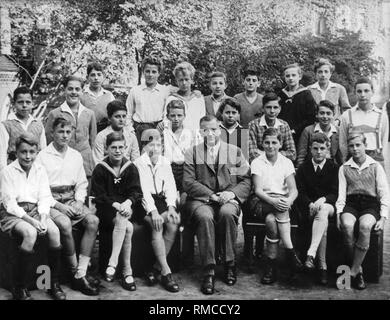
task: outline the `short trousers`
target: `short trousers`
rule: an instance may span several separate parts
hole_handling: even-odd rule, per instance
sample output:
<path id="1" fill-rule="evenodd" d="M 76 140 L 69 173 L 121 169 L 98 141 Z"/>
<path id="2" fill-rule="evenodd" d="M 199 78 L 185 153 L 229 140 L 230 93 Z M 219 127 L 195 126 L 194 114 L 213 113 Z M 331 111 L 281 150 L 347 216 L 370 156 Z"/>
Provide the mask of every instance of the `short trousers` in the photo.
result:
<path id="1" fill-rule="evenodd" d="M 266 216 L 271 213 L 278 213 L 277 209 L 268 203 L 262 200 L 254 194 L 252 194 L 248 199 L 247 201 L 245 213 L 248 216 L 244 219 L 247 221 L 254 221 L 265 222 Z"/>
<path id="2" fill-rule="evenodd" d="M 0 212 L 0 223 L 1 231 L 8 234 L 12 237 L 13 236 L 12 232 L 15 227 L 19 222 L 24 221 L 24 220 L 8 213 L 3 205 L 1 205 Z M 37 205 L 32 203 L 23 202 L 17 204 L 31 217 L 37 220 L 39 220 L 40 215 L 39 217 L 38 209 Z"/>
<path id="3" fill-rule="evenodd" d="M 362 216 L 366 214 L 370 214 L 375 217 L 376 221 L 380 219 L 380 203 L 376 197 L 369 196 L 365 195 L 349 195 L 346 199 L 346 203 L 343 210 L 342 214 L 346 213 L 350 213 L 358 219 Z"/>

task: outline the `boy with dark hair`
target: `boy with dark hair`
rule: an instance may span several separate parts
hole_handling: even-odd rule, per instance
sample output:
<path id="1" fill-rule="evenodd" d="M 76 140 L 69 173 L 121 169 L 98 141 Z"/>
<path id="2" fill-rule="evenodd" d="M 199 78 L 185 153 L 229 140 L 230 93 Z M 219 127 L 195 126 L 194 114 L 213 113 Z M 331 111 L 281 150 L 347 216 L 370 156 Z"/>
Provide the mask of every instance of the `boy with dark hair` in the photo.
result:
<path id="1" fill-rule="evenodd" d="M 257 156 L 264 154 L 263 143 L 263 136 L 265 131 L 269 128 L 274 128 L 278 130 L 281 136 L 281 147 L 279 151 L 280 153 L 288 158 L 292 161 L 294 161 L 296 157 L 296 152 L 293 137 L 289 125 L 284 121 L 278 118 L 281 109 L 278 96 L 275 93 L 271 92 L 264 95 L 262 103 L 263 105 L 264 115 L 250 122 L 249 127 L 249 158 L 251 163 Z"/>
<path id="2" fill-rule="evenodd" d="M 270 284 L 276 281 L 276 260 L 278 252 L 278 243 L 280 238 L 282 238 L 291 270 L 291 275 L 294 276 L 296 271 L 302 269 L 302 264 L 295 252 L 293 246 L 291 239 L 291 229 L 289 212 L 294 201 L 298 194 L 294 178 L 295 170 L 292 161 L 282 155 L 279 151 L 281 144 L 281 135 L 278 129 L 273 128 L 269 128 L 265 130 L 262 138 L 263 148 L 265 152 L 252 161 L 251 166 L 254 193 L 248 198 L 248 205 L 249 211 L 264 220 L 266 225 L 266 240 L 267 244 L 266 253 L 266 267 L 261 282 L 264 284 Z"/>
<path id="3" fill-rule="evenodd" d="M 283 76 L 287 85 L 279 94 L 280 98 L 281 110 L 279 117 L 288 123 L 291 129 L 296 147 L 297 145 L 302 132 L 306 127 L 314 123 L 316 111 L 315 109 L 316 103 L 309 89 L 299 84 L 303 74 L 301 67 L 296 63 L 285 66 L 283 72 Z"/>
<path id="4" fill-rule="evenodd" d="M 384 113 L 379 109 L 370 101 L 374 93 L 372 81 L 367 78 L 359 78 L 355 84 L 355 94 L 357 95 L 358 101 L 357 105 L 344 112 L 341 117 L 339 145 L 343 163 L 348 159 L 348 137 L 350 132 L 357 129 L 362 131 L 365 135 L 367 143 L 366 150 L 366 154 L 383 165 L 387 162 L 387 150 L 389 130 L 389 118 L 382 114 Z"/>
<path id="5" fill-rule="evenodd" d="M 64 248 L 65 258 L 72 275 L 72 288 L 78 290 L 87 295 L 98 295 L 99 291 L 97 287 L 87 278 L 87 270 L 97 234 L 99 221 L 94 212 L 84 205 L 87 195 L 88 183 L 83 164 L 83 160 L 81 154 L 77 151 L 69 146 L 73 132 L 73 127 L 72 123 L 69 119 L 58 117 L 52 123 L 51 134 L 53 141 L 37 155 L 37 163 L 41 164 L 46 170 L 53 198 L 54 198 L 50 212 L 51 217 L 60 230 L 62 236 Z M 83 232 L 80 245 L 80 252 L 77 259 L 74 240 L 72 232 L 73 228 L 82 228 Z"/>
<path id="6" fill-rule="evenodd" d="M 27 288 L 27 279 L 35 272 L 31 268 L 35 244 L 38 236 L 47 234 L 49 242 L 48 261 L 50 269 L 50 288 L 49 292 L 54 299 L 65 301 L 66 297 L 59 284 L 59 277 L 61 258 L 61 247 L 59 230 L 50 218 L 49 212 L 53 199 L 50 192 L 48 178 L 44 167 L 35 162 L 38 149 L 38 141 L 32 133 L 23 133 L 15 140 L 16 155 L 17 159 L 3 169 L 0 176 L 1 196 L 0 222 L 1 230 L 12 237 L 16 236 L 21 238 L 22 242 L 18 250 L 17 267 L 15 271 L 15 287 L 13 291 L 13 300 L 33 300 Z"/>
<path id="7" fill-rule="evenodd" d="M 91 190 L 101 223 L 101 227 L 112 230 L 112 252 L 106 269 L 105 280 L 111 282 L 113 281 L 118 263 L 119 255 L 121 252 L 122 270 L 121 286 L 126 290 L 132 291 L 136 290 L 136 285 L 133 277 L 130 258 L 131 258 L 131 253 L 133 229 L 132 218 L 134 211 L 138 210 L 142 199 L 142 193 L 138 171 L 134 164 L 125 157 L 125 137 L 119 132 L 112 132 L 107 135 L 105 146 L 107 150 L 107 156 L 94 169 L 91 182 L 92 186 Z"/>
<path id="8" fill-rule="evenodd" d="M 310 271 L 314 269 L 314 258 L 318 257 L 319 279 L 321 284 L 327 285 L 327 271 L 326 256 L 327 236 L 328 218 L 333 216 L 335 212 L 335 202 L 337 198 L 338 186 L 338 166 L 331 160 L 327 158 L 328 150 L 330 146 L 330 141 L 326 134 L 319 132 L 315 132 L 310 139 L 310 147 L 311 157 L 306 159 L 298 169 L 296 176 L 296 182 L 298 191 L 297 206 L 302 214 L 302 226 L 308 226 L 312 225 L 311 242 L 307 255 L 305 264 L 305 268 Z"/>
<path id="9" fill-rule="evenodd" d="M 362 290 L 366 288 L 363 276 L 362 264 L 370 245 L 370 241 L 371 231 L 383 230 L 387 219 L 390 202 L 388 182 L 383 167 L 365 152 L 367 144 L 365 135 L 359 130 L 354 130 L 349 133 L 347 143 L 351 158 L 340 167 L 339 172 L 339 187 L 338 198 L 336 203 L 337 223 L 337 227 L 342 231 L 347 252 L 348 263 L 350 267 L 351 281 L 351 285 L 358 290 Z M 354 235 L 356 221 L 359 225 L 359 233 L 356 240 Z"/>
<path id="10" fill-rule="evenodd" d="M 244 70 L 243 74 L 244 82 L 243 80 L 244 88 L 244 92 L 235 95 L 234 98 L 238 101 L 241 106 L 240 123 L 245 129 L 248 128 L 248 124 L 253 120 L 261 116 L 263 112 L 263 105 L 262 100 L 263 96 L 257 92 L 257 89 L 260 85 L 258 71 L 253 68 L 248 68 Z"/>
<path id="11" fill-rule="evenodd" d="M 102 131 L 97 134 L 94 146 L 92 152 L 93 159 L 95 164 L 97 164 L 103 160 L 106 155 L 105 153 L 106 149 L 106 139 L 108 135 L 113 132 L 118 132 L 124 135 L 125 141 L 125 146 L 124 155 L 128 160 L 133 161 L 140 156 L 138 142 L 136 137 L 132 130 L 126 125 L 127 117 L 127 109 L 125 105 L 121 100 L 115 100 L 110 102 L 107 106 L 107 114 L 109 121 L 109 126 Z"/>
<path id="12" fill-rule="evenodd" d="M 142 62 L 142 71 L 146 83 L 133 87 L 130 91 L 126 101 L 126 105 L 128 112 L 128 125 L 133 125 L 138 142 L 139 147 L 141 148 L 141 140 L 142 132 L 147 129 L 154 128 L 163 120 L 164 114 L 164 108 L 166 104 L 166 100 L 171 92 L 170 87 L 159 84 L 158 79 L 162 71 L 163 66 L 161 60 L 154 56 L 148 56 Z"/>
<path id="13" fill-rule="evenodd" d="M 335 108 L 335 105 L 331 102 L 327 100 L 322 100 L 316 108 L 317 112 L 316 111 L 317 122 L 316 123 L 305 128 L 302 133 L 300 138 L 298 147 L 297 166 L 298 167 L 308 158 L 310 158 L 311 141 L 314 134 L 320 132 L 325 134 L 329 138 L 330 142 L 330 147 L 328 152 L 327 157 L 340 166 L 341 162 L 341 155 L 339 151 L 339 131 L 338 127 L 333 124 Z"/>
<path id="14" fill-rule="evenodd" d="M 220 115 L 218 112 L 221 102 L 225 99 L 230 97 L 225 94 L 225 90 L 227 85 L 226 80 L 226 75 L 222 72 L 216 71 L 210 74 L 209 81 L 209 86 L 212 92 L 211 95 L 205 96 L 206 114 L 214 115 L 220 120 Z"/>
<path id="15" fill-rule="evenodd" d="M 222 120 L 220 124 L 221 132 L 221 140 L 229 144 L 232 144 L 240 148 L 242 152 L 246 159 L 249 159 L 248 148 L 248 143 L 249 137 L 248 130 L 243 128 L 240 124 L 239 120 L 241 112 L 241 106 L 236 99 L 228 97 L 221 104 L 219 108 L 218 113 Z"/>
<path id="16" fill-rule="evenodd" d="M 15 89 L 13 95 L 13 99 L 14 113 L 11 114 L 7 120 L 3 121 L 0 125 L 0 173 L 3 168 L 16 159 L 16 152 L 15 141 L 22 133 L 29 132 L 33 134 L 39 142 L 38 145 L 38 151 L 45 147 L 46 147 L 46 140 L 45 131 L 42 123 L 34 118 L 31 114 L 31 111 L 33 107 L 33 95 L 32 91 L 26 87 L 20 87 Z"/>
<path id="17" fill-rule="evenodd" d="M 103 65 L 97 62 L 93 62 L 88 64 L 87 69 L 87 78 L 89 85 L 84 87 L 84 91 L 80 98 L 81 103 L 86 107 L 94 111 L 97 124 L 97 132 L 99 132 L 106 128 L 108 124 L 107 113 L 106 108 L 108 103 L 114 100 L 115 98 L 111 92 L 103 88 L 102 84 L 105 78 Z"/>

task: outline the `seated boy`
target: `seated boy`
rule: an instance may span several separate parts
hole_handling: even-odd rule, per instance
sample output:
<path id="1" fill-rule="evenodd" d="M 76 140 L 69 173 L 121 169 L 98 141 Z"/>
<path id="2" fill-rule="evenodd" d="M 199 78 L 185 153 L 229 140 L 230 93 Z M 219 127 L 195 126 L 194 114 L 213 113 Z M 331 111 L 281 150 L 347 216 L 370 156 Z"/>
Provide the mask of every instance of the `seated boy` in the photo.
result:
<path id="1" fill-rule="evenodd" d="M 300 84 L 300 80 L 302 79 L 303 72 L 300 66 L 296 63 L 285 66 L 283 72 L 283 76 L 287 86 L 281 91 L 280 96 L 281 111 L 279 117 L 287 122 L 290 126 L 295 144 L 297 145 L 302 132 L 305 128 L 315 122 L 315 109 L 316 103 L 309 89 Z"/>
<path id="2" fill-rule="evenodd" d="M 281 147 L 279 151 L 282 155 L 293 161 L 296 159 L 296 151 L 292 133 L 288 124 L 284 121 L 278 118 L 281 108 L 279 102 L 279 98 L 275 93 L 271 92 L 264 95 L 263 100 L 263 105 L 264 115 L 254 120 L 249 123 L 249 158 L 251 163 L 257 156 L 264 154 L 263 143 L 263 136 L 266 129 L 271 128 L 275 128 L 280 132 L 281 142 Z"/>
<path id="3" fill-rule="evenodd" d="M 60 230 L 63 241 L 64 251 L 65 257 L 69 268 L 72 274 L 72 288 L 78 290 L 87 295 L 97 295 L 99 292 L 96 280 L 87 278 L 87 269 L 95 242 L 98 228 L 99 220 L 93 212 L 84 205 L 87 194 L 88 183 L 84 169 L 82 156 L 79 152 L 69 146 L 74 129 L 70 120 L 59 117 L 52 122 L 51 136 L 53 140 L 46 148 L 41 151 L 37 157 L 37 162 L 45 168 L 48 176 L 51 191 L 54 199 L 50 213 L 51 217 Z M 82 228 L 84 232 L 81 240 L 79 257 L 77 258 L 75 248 L 75 244 L 72 232 L 72 228 Z"/>
<path id="4" fill-rule="evenodd" d="M 366 148 L 366 139 L 363 133 L 357 130 L 352 130 L 348 136 L 348 150 L 352 156 L 349 160 L 340 167 L 339 172 L 339 189 L 338 198 L 336 203 L 337 217 L 337 226 L 342 231 L 347 252 L 348 262 L 351 268 L 351 285 L 358 290 L 362 290 L 366 288 L 363 276 L 362 264 L 370 245 L 370 239 L 371 231 L 383 230 L 386 219 L 387 221 L 389 206 L 389 190 L 385 172 L 382 166 L 365 152 Z M 355 223 L 359 223 L 359 232 L 357 240 L 354 236 Z"/>
<path id="5" fill-rule="evenodd" d="M 131 127 L 127 126 L 126 127 L 127 111 L 126 107 L 122 101 L 118 100 L 115 100 L 110 102 L 107 106 L 107 114 L 109 121 L 109 126 L 97 134 L 94 146 L 92 152 L 92 154 L 95 165 L 102 161 L 106 155 L 105 153 L 106 149 L 106 139 L 108 135 L 113 132 L 117 132 L 122 134 L 125 139 L 125 145 L 124 156 L 132 162 L 140 156 L 138 143 L 135 134 L 131 131 Z"/>
<path id="6" fill-rule="evenodd" d="M 176 235 L 180 221 L 180 215 L 176 209 L 177 191 L 173 174 L 171 168 L 170 161 L 161 155 L 162 150 L 161 139 L 159 131 L 155 129 L 149 129 L 144 131 L 141 139 L 143 152 L 141 156 L 134 163 L 138 169 L 139 173 L 143 197 L 143 211 L 138 211 L 138 219 L 142 220 L 151 230 L 151 241 L 154 253 L 158 264 L 161 269 L 161 283 L 166 290 L 172 292 L 179 292 L 179 286 L 173 278 L 170 268 L 167 261 L 167 257 L 175 241 Z M 153 285 L 157 282 L 154 273 L 147 270 L 148 285 Z"/>
<path id="7" fill-rule="evenodd" d="M 1 230 L 12 237 L 16 236 L 22 239 L 18 252 L 17 266 L 15 272 L 15 286 L 12 297 L 16 300 L 32 300 L 31 296 L 27 288 L 29 277 L 36 272 L 30 267 L 33 263 L 34 247 L 38 236 L 47 234 L 49 241 L 48 261 L 50 269 L 50 278 L 51 287 L 49 291 L 52 297 L 57 300 L 65 300 L 66 297 L 59 284 L 59 275 L 61 259 L 61 247 L 59 230 L 50 218 L 49 212 L 53 199 L 50 192 L 48 178 L 44 167 L 35 162 L 38 149 L 38 142 L 32 133 L 22 133 L 15 141 L 16 160 L 7 166 L 1 173 L 1 197 L 2 203 L 0 211 L 0 222 Z"/>
<path id="8" fill-rule="evenodd" d="M 250 186 L 249 166 L 240 149 L 233 145 L 220 141 L 220 133 L 219 122 L 213 115 L 207 115 L 200 120 L 201 133 L 204 141 L 194 147 L 186 153 L 186 160 L 184 165 L 183 184 L 184 190 L 188 195 L 185 209 L 186 215 L 186 221 L 195 231 L 198 241 L 203 273 L 201 288 L 202 293 L 209 295 L 214 293 L 216 257 L 216 235 L 219 235 L 220 243 L 218 247 L 221 251 L 224 268 L 224 280 L 227 285 L 232 286 L 237 282 L 236 263 L 236 250 L 238 223 L 241 207 L 250 192 Z"/>
<path id="9" fill-rule="evenodd" d="M 0 124 L 0 171 L 6 166 L 16 159 L 16 152 L 15 141 L 22 133 L 29 132 L 34 135 L 39 142 L 38 145 L 38 151 L 45 147 L 46 147 L 46 139 L 45 132 L 42 122 L 34 119 L 31 113 L 33 106 L 33 95 L 32 91 L 26 87 L 20 87 L 15 90 L 13 96 L 13 105 L 16 112 L 11 114 L 8 119 L 4 121 Z"/>
<path id="10" fill-rule="evenodd" d="M 139 206 L 142 199 L 142 193 L 138 171 L 134 164 L 124 156 L 126 147 L 125 137 L 119 132 L 111 132 L 107 137 L 105 142 L 107 155 L 101 163 L 97 164 L 93 172 L 91 183 L 92 185 L 91 190 L 97 210 L 97 215 L 103 228 L 112 230 L 112 251 L 106 271 L 105 277 L 106 281 L 113 282 L 118 263 L 119 255 L 121 252 L 122 272 L 121 285 L 126 290 L 132 291 L 136 290 L 136 285 L 133 277 L 130 258 L 131 254 L 133 227 L 132 221 L 136 215 L 135 211 L 139 210 Z"/>
<path id="11" fill-rule="evenodd" d="M 94 111 L 97 125 L 97 132 L 99 132 L 106 128 L 108 124 L 107 113 L 107 105 L 115 99 L 112 93 L 101 86 L 104 81 L 104 68 L 99 62 L 93 62 L 87 65 L 87 78 L 89 85 L 84 87 L 84 91 L 80 98 L 81 103 L 86 107 Z"/>
<path id="12" fill-rule="evenodd" d="M 220 121 L 220 115 L 218 111 L 222 101 L 230 96 L 225 95 L 226 83 L 226 75 L 222 72 L 216 72 L 211 73 L 209 82 L 209 86 L 212 91 L 210 95 L 204 97 L 205 101 L 206 110 L 206 114 L 215 115 Z"/>
<path id="13" fill-rule="evenodd" d="M 244 70 L 244 79 L 243 83 L 245 92 L 240 93 L 235 95 L 234 97 L 238 102 L 241 106 L 240 123 L 246 130 L 250 122 L 255 119 L 261 116 L 263 112 L 263 101 L 262 103 L 263 96 L 257 92 L 257 89 L 260 85 L 258 72 L 253 68 L 248 68 Z"/>
<path id="14" fill-rule="evenodd" d="M 218 113 L 221 119 L 220 127 L 221 131 L 221 140 L 229 144 L 232 144 L 240 148 L 242 152 L 246 159 L 249 159 L 248 149 L 249 143 L 249 138 L 248 129 L 243 129 L 239 122 L 240 115 L 241 111 L 241 106 L 236 99 L 228 97 L 221 103 Z"/>
<path id="15" fill-rule="evenodd" d="M 157 128 L 160 132 L 162 137 L 163 153 L 164 157 L 170 161 L 177 189 L 182 195 L 183 191 L 182 182 L 183 178 L 183 167 L 185 158 L 184 156 L 186 151 L 188 150 L 194 145 L 197 138 L 192 130 L 183 127 L 183 122 L 186 117 L 184 101 L 180 100 L 171 100 L 167 106 L 167 119 L 170 121 L 165 121 L 159 124 Z"/>
<path id="16" fill-rule="evenodd" d="M 263 146 L 265 152 L 252 161 L 251 166 L 252 177 L 254 188 L 254 193 L 248 198 L 248 206 L 249 212 L 265 221 L 266 227 L 266 268 L 260 283 L 266 284 L 270 284 L 276 281 L 276 266 L 275 264 L 277 256 L 279 239 L 282 239 L 284 245 L 291 270 L 291 275 L 294 276 L 296 271 L 302 268 L 302 264 L 295 252 L 293 246 L 291 239 L 291 229 L 289 212 L 294 201 L 298 195 L 294 177 L 295 171 L 292 161 L 282 155 L 279 151 L 281 147 L 281 134 L 276 128 L 267 128 L 264 132 L 262 140 Z"/>
<path id="17" fill-rule="evenodd" d="M 311 157 L 305 160 L 297 170 L 296 181 L 298 191 L 297 206 L 302 214 L 302 225 L 306 226 L 312 224 L 312 232 L 310 248 L 307 253 L 307 258 L 304 267 L 310 271 L 314 269 L 314 259 L 318 257 L 319 281 L 322 285 L 327 285 L 327 271 L 326 256 L 327 236 L 328 218 L 333 216 L 335 212 L 335 207 L 334 207 L 338 192 L 338 166 L 331 160 L 327 158 L 330 142 L 326 134 L 319 132 L 313 134 L 310 140 L 310 147 Z"/>
<path id="18" fill-rule="evenodd" d="M 179 99 L 183 101 L 186 108 L 185 113 L 186 113 L 186 117 L 183 122 L 183 127 L 192 130 L 197 133 L 199 129 L 199 121 L 206 113 L 205 102 L 203 96 L 197 92 L 192 91 L 192 86 L 194 83 L 195 69 L 190 63 L 186 62 L 182 62 L 175 66 L 173 72 L 177 84 L 179 89 L 178 89 L 177 93 L 173 93 L 168 97 L 166 101 L 166 106 L 170 101 Z"/>
<path id="19" fill-rule="evenodd" d="M 333 162 L 339 165 L 341 164 L 341 155 L 339 149 L 339 139 L 338 128 L 333 124 L 335 108 L 334 104 L 327 100 L 321 100 L 317 108 L 317 115 L 316 115 L 318 122 L 305 128 L 303 131 L 299 140 L 297 160 L 297 168 L 308 158 L 310 158 L 310 148 L 312 144 L 312 138 L 315 133 L 320 132 L 325 134 L 329 138 L 330 142 L 330 147 L 328 155 L 327 153 L 327 158 L 331 159 Z"/>

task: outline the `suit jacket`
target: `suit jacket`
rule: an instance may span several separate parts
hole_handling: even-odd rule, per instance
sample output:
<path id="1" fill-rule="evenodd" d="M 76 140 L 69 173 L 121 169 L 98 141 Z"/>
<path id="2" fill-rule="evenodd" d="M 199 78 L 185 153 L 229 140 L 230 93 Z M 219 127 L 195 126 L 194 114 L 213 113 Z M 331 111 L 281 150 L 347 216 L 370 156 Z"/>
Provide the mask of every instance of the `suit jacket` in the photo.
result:
<path id="1" fill-rule="evenodd" d="M 187 201 L 189 201 L 188 214 L 190 215 L 201 205 L 209 202 L 209 197 L 215 193 L 225 191 L 231 191 L 236 195 L 235 199 L 241 204 L 245 202 L 251 190 L 251 186 L 250 167 L 240 149 L 233 145 L 221 141 L 216 165 L 209 162 L 209 156 L 204 143 L 198 144 L 186 153 L 186 160 L 184 165 L 183 182 L 184 191 L 188 194 Z"/>

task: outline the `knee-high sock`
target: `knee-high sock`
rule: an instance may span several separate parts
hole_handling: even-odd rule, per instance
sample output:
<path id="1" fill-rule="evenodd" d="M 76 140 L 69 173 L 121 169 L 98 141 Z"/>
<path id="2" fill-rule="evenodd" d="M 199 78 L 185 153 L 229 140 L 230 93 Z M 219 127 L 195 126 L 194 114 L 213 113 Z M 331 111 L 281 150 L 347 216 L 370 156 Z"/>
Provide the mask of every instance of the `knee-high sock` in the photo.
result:
<path id="1" fill-rule="evenodd" d="M 318 247 L 323 237 L 324 233 L 327 228 L 328 224 L 328 218 L 323 216 L 322 216 L 318 213 L 315 217 L 313 222 L 312 229 L 312 235 L 311 244 L 307 254 L 312 256 L 315 257 L 317 252 Z"/>
<path id="2" fill-rule="evenodd" d="M 86 276 L 88 266 L 90 259 L 90 257 L 80 254 L 79 257 L 79 262 L 75 276 L 76 279 L 82 278 L 82 277 Z"/>
<path id="3" fill-rule="evenodd" d="M 117 215 L 112 235 L 112 251 L 108 264 L 109 266 L 116 267 L 118 263 L 118 258 L 121 251 L 124 239 L 126 234 L 127 220 L 127 219 L 119 217 L 118 213 Z"/>
<path id="4" fill-rule="evenodd" d="M 369 248 L 370 242 L 370 229 L 368 232 L 364 232 L 364 233 L 360 232 L 359 237 L 355 245 L 355 247 L 352 266 L 351 269 L 351 275 L 354 276 L 362 270 L 361 267 L 367 252 Z"/>
<path id="5" fill-rule="evenodd" d="M 122 247 L 123 270 L 122 272 L 123 276 L 132 275 L 131 261 L 131 257 L 132 241 L 133 229 L 130 221 L 127 221 L 127 225 L 126 232 Z"/>
<path id="6" fill-rule="evenodd" d="M 155 255 L 157 260 L 161 267 L 161 275 L 165 275 L 172 272 L 171 271 L 169 267 L 167 262 L 165 244 L 162 236 L 160 235 L 158 236 L 153 236 L 151 241 L 153 249 Z"/>
<path id="7" fill-rule="evenodd" d="M 267 243 L 266 252 L 266 256 L 272 260 L 277 258 L 278 247 L 279 239 L 271 239 L 266 236 L 266 245 Z"/>
<path id="8" fill-rule="evenodd" d="M 288 218 L 286 219 L 276 219 L 279 233 L 280 237 L 281 238 L 286 249 L 292 249 L 293 247 L 293 245 L 291 239 L 291 228 L 290 219 Z"/>
<path id="9" fill-rule="evenodd" d="M 343 230 L 343 239 L 345 250 L 346 250 L 347 262 L 349 266 L 353 266 L 352 265 L 354 253 L 354 249 L 355 239 L 353 232 L 353 227 L 352 230 L 346 229 Z"/>
<path id="10" fill-rule="evenodd" d="M 165 245 L 166 253 L 166 255 L 168 255 L 174 243 L 176 238 L 176 234 L 177 228 L 171 227 L 169 228 L 167 228 L 163 236 Z"/>
<path id="11" fill-rule="evenodd" d="M 318 247 L 317 254 L 319 266 L 320 269 L 322 269 L 326 270 L 327 268 L 326 258 L 327 242 L 327 231 L 325 231 L 323 235 L 320 243 Z"/>

